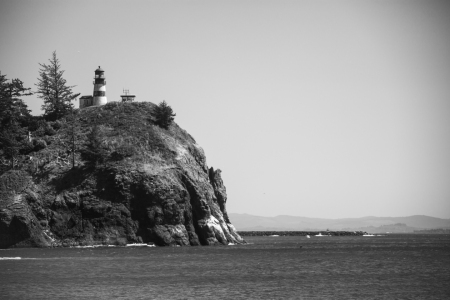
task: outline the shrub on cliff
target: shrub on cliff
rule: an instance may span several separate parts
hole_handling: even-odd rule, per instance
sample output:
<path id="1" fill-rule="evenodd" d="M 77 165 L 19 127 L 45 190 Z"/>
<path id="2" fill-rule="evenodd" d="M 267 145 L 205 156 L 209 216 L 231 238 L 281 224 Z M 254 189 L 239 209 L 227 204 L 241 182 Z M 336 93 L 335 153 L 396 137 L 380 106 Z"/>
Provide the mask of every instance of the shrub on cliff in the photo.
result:
<path id="1" fill-rule="evenodd" d="M 59 120 L 54 121 L 56 122 L 49 122 L 49 124 L 53 129 L 57 131 L 58 130 L 63 126 L 63 123 Z"/>
<path id="2" fill-rule="evenodd" d="M 0 147 L 3 151 L 2 152 L 2 156 L 7 160 L 2 164 L 6 164 L 6 162 L 8 162 L 10 167 L 13 168 L 15 167 L 20 150 L 20 145 L 21 143 L 16 139 L 15 135 L 10 132 L 5 131 L 0 134 Z"/>
<path id="3" fill-rule="evenodd" d="M 111 153 L 111 159 L 117 161 L 124 159 L 124 158 L 131 157 L 135 154 L 135 150 L 133 146 L 131 145 L 122 145 L 118 147 L 117 146 L 116 150 Z"/>
<path id="4" fill-rule="evenodd" d="M 5 164 L 4 158 L 8 162 L 11 168 L 15 168 L 16 165 L 20 158 L 21 151 L 24 146 L 24 143 L 26 135 L 26 129 L 21 127 L 18 121 L 13 116 L 2 129 L 0 133 L 0 148 L 2 151 L 0 158 L 2 158 L 2 163 Z"/>
<path id="5" fill-rule="evenodd" d="M 159 105 L 155 107 L 155 114 L 156 124 L 161 127 L 165 129 L 169 129 L 168 128 L 172 123 L 176 114 L 174 114 L 172 108 L 164 101 L 162 101 Z"/>
<path id="6" fill-rule="evenodd" d="M 19 153 L 23 155 L 26 155 L 34 151 L 34 147 L 33 143 L 29 141 L 26 139 L 24 139 L 21 143 Z"/>
<path id="7" fill-rule="evenodd" d="M 34 139 L 33 141 L 34 151 L 36 151 L 36 152 L 46 148 L 47 146 L 47 144 L 45 140 L 39 139 Z"/>
<path id="8" fill-rule="evenodd" d="M 104 135 L 98 125 L 94 125 L 90 133 L 88 134 L 86 147 L 80 151 L 83 159 L 89 163 L 95 166 L 99 163 L 103 163 L 108 157 L 108 152 L 104 144 Z"/>

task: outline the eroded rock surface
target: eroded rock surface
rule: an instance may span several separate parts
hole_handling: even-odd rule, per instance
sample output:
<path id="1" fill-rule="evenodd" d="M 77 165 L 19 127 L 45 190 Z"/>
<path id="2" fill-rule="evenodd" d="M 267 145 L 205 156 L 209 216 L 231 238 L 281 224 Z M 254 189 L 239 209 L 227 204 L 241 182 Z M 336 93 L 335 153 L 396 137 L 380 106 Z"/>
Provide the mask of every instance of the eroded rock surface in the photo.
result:
<path id="1" fill-rule="evenodd" d="M 37 247 L 70 246 L 103 244 L 152 243 L 163 246 L 225 245 L 245 243 L 231 223 L 226 212 L 227 195 L 221 176 L 221 171 L 208 168 L 203 151 L 190 136 L 182 140 L 167 136 L 161 131 L 160 136 L 168 142 L 164 145 L 173 155 L 174 159 L 166 162 L 162 160 L 157 164 L 132 160 L 99 165 L 94 168 L 81 164 L 73 170 L 69 165 L 63 166 L 57 161 L 49 161 L 38 174 L 31 175 L 24 171 L 12 170 L 0 175 L 0 247 Z"/>

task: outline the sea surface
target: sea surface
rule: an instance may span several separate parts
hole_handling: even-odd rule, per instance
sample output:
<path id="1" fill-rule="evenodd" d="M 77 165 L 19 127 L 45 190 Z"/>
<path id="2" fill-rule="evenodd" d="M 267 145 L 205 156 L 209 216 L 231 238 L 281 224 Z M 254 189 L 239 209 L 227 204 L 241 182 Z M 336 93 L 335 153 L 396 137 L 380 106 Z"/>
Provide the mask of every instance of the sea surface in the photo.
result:
<path id="1" fill-rule="evenodd" d="M 88 248 L 23 249 L 0 250 L 0 299 L 450 299 L 450 235 L 418 235 L 410 234 L 366 237 L 286 237 L 245 237 L 250 244 L 207 247 L 122 247 Z"/>

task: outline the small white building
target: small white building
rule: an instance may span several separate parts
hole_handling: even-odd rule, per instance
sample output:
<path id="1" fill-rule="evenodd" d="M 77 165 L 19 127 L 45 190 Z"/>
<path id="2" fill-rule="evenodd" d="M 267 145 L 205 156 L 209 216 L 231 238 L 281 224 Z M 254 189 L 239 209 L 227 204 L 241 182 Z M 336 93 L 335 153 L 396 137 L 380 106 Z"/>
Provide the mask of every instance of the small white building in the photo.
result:
<path id="1" fill-rule="evenodd" d="M 79 102 L 79 107 L 82 108 L 90 106 L 93 106 L 93 96 L 89 95 L 85 95 L 85 96 L 80 97 Z"/>

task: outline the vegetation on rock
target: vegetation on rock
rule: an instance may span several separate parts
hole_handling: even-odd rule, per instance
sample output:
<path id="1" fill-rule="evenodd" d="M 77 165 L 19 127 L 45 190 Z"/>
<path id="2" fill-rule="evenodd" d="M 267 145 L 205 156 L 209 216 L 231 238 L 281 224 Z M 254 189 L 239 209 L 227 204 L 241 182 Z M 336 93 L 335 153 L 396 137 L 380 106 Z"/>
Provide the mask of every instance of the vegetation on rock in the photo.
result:
<path id="1" fill-rule="evenodd" d="M 5 165 L 13 169 L 16 165 L 20 154 L 26 154 L 31 151 L 33 147 L 30 142 L 26 140 L 26 127 L 31 122 L 32 118 L 26 105 L 21 98 L 32 94 L 29 88 L 25 88 L 22 81 L 18 79 L 13 79 L 9 81 L 6 77 L 7 76 L 0 73 L 0 138 L 1 162 L 2 167 L 0 170 L 5 169 Z"/>
<path id="2" fill-rule="evenodd" d="M 148 102 L 113 103 L 97 107 L 89 107 L 64 116 L 55 121 L 34 120 L 33 124 L 21 128 L 31 131 L 32 140 L 28 155 L 17 154 L 22 157 L 14 168 L 0 174 L 0 247 L 25 246 L 68 246 L 102 244 L 123 244 L 137 242 L 152 242 L 158 245 L 203 245 L 244 243 L 229 221 L 225 208 L 226 194 L 219 170 L 209 169 L 203 151 L 189 134 L 173 122 L 164 127 L 158 123 L 157 105 Z M 0 156 L 6 157 L 5 147 L 0 150 Z"/>
<path id="3" fill-rule="evenodd" d="M 37 85 L 37 93 L 39 98 L 43 99 L 44 103 L 41 108 L 44 110 L 44 118 L 50 121 L 54 121 L 67 115 L 72 111 L 73 107 L 72 101 L 77 98 L 80 94 L 75 94 L 71 91 L 74 86 L 68 86 L 66 79 L 63 78 L 64 70 L 62 70 L 59 60 L 56 56 L 56 51 L 53 51 L 51 60 L 49 58 L 49 64 L 40 64 L 41 68 L 39 71 L 39 76 Z"/>
<path id="4" fill-rule="evenodd" d="M 31 117 L 30 112 L 25 104 L 21 98 L 25 96 L 32 95 L 29 88 L 25 88 L 22 81 L 16 78 L 9 81 L 6 77 L 6 75 L 2 75 L 0 71 L 0 125 L 4 128 L 8 126 L 11 121 L 22 122 L 26 123 L 27 120 Z"/>
<path id="5" fill-rule="evenodd" d="M 176 114 L 174 114 L 172 108 L 164 101 L 162 101 L 159 105 L 155 107 L 155 114 L 156 124 L 161 127 L 165 129 L 169 129 L 168 128 L 172 123 Z"/>

